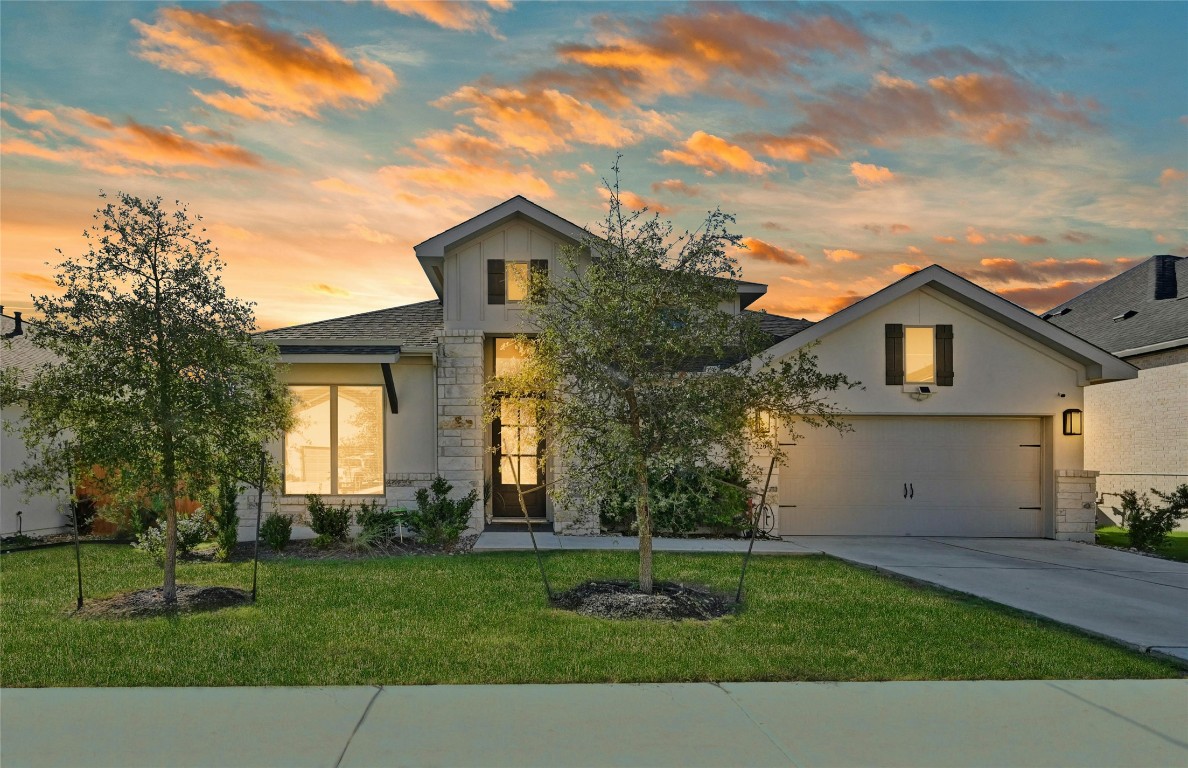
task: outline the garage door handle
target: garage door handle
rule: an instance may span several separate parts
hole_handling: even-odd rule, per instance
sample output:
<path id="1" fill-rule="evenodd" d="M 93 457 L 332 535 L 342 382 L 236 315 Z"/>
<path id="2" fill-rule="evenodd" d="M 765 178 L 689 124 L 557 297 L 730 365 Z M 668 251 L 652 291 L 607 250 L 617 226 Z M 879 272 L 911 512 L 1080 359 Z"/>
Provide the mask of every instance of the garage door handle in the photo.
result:
<path id="1" fill-rule="evenodd" d="M 909 498 L 915 499 L 914 498 L 914 485 L 910 483 L 909 484 Z"/>
<path id="2" fill-rule="evenodd" d="M 908 488 L 906 482 L 904 485 L 904 499 L 908 498 Z"/>

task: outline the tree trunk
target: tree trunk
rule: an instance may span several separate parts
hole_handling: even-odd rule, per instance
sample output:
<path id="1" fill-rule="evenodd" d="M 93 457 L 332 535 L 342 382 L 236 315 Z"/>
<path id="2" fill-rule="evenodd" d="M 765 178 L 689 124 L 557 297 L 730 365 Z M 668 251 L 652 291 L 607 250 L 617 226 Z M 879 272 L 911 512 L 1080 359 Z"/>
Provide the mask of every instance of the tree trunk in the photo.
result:
<path id="1" fill-rule="evenodd" d="M 166 519 L 167 523 L 165 547 L 163 596 L 165 604 L 175 604 L 177 600 L 176 587 L 177 516 L 176 511 L 176 469 L 172 433 L 166 432 L 163 441 L 163 472 L 165 484 L 166 508 Z"/>
<path id="2" fill-rule="evenodd" d="M 652 521 L 650 516 L 648 475 L 645 462 L 638 462 L 637 467 L 637 523 L 639 538 L 639 589 L 644 594 L 653 595 Z"/>

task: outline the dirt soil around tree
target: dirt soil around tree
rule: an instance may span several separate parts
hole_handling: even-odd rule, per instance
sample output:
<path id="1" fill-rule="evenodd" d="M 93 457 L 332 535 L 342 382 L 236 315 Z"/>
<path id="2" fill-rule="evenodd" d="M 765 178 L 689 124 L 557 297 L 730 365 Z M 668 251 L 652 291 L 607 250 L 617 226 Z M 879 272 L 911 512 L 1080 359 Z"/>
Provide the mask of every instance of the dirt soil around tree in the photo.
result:
<path id="1" fill-rule="evenodd" d="M 177 602 L 172 605 L 165 604 L 162 587 L 145 589 L 87 602 L 75 615 L 86 618 L 141 618 L 199 612 L 252 603 L 250 592 L 232 587 L 177 585 Z"/>
<path id="2" fill-rule="evenodd" d="M 611 619 L 692 620 L 712 620 L 732 613 L 736 606 L 733 600 L 700 587 L 668 582 L 655 583 L 653 595 L 642 594 L 635 583 L 624 581 L 589 581 L 555 596 L 553 602 L 554 606 L 588 616 Z"/>

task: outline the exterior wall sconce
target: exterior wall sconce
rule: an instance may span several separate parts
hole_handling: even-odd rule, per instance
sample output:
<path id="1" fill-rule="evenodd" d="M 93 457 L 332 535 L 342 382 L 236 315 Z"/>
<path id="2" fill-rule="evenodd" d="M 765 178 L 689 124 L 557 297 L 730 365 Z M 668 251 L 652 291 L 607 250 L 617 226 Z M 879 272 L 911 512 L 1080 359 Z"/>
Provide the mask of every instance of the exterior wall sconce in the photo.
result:
<path id="1" fill-rule="evenodd" d="M 1078 436 L 1083 434 L 1083 412 L 1078 409 L 1068 409 L 1063 412 L 1063 435 Z"/>

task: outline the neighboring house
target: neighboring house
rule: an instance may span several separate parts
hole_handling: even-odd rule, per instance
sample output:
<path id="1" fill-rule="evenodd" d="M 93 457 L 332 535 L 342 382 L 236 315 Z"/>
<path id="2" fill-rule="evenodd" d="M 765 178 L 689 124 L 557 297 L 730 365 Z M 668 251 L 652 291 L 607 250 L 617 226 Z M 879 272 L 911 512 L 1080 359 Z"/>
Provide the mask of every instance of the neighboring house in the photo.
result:
<path id="1" fill-rule="evenodd" d="M 759 313 L 777 359 L 813 342 L 821 368 L 863 381 L 863 388 L 842 393 L 838 399 L 852 414 L 853 432 L 812 431 L 788 446 L 790 465 L 782 469 L 771 494 L 778 533 L 1050 537 L 1092 541 L 1095 472 L 1086 470 L 1079 427 L 1064 432 L 1065 415 L 1079 417 L 1089 385 L 1136 378 L 1136 368 L 939 266 L 914 273 L 818 323 Z M 490 483 L 490 501 L 473 513 L 472 529 L 520 518 L 501 468 L 516 460 L 526 485 L 553 470 L 539 459 L 545 451 L 511 408 L 493 427 L 483 426 L 478 402 L 483 382 L 515 357 L 511 337 L 523 330 L 521 276 L 531 269 L 560 271 L 560 249 L 583 241 L 585 230 L 517 196 L 414 247 L 437 300 L 267 331 L 261 337 L 279 345 L 301 422 L 274 450 L 283 457 L 284 488 L 272 503 L 288 514 L 302 515 L 305 493 L 319 493 L 333 500 L 370 499 L 410 505 L 414 491 L 440 473 L 462 494 Z M 532 496 L 530 514 L 566 534 L 595 532 L 599 521 L 594 510 L 564 509 L 542 490 Z M 743 312 L 767 291 L 763 284 L 742 282 L 725 312 Z"/>
<path id="2" fill-rule="evenodd" d="M 66 525 L 64 513 L 68 501 L 64 491 L 61 495 L 36 495 L 26 499 L 24 486 L 4 484 L 0 488 L 0 535 L 11 535 L 19 529 L 27 534 L 43 534 L 56 532 Z M 31 338 L 36 330 L 17 313 L 10 315 L 0 313 L 0 335 L 4 339 L 0 344 L 0 367 L 15 367 L 21 380 L 27 380 L 33 369 L 46 362 L 51 362 L 55 359 L 53 355 L 33 345 Z M 19 437 L 5 429 L 0 437 L 0 473 L 6 473 L 21 466 L 27 459 L 25 445 Z M 5 423 L 19 424 L 23 418 L 21 408 L 8 403 L 0 403 L 0 416 Z"/>
<path id="3" fill-rule="evenodd" d="M 1166 493 L 1179 484 L 1188 482 L 1188 258 L 1158 254 L 1140 264 L 1062 304 L 1043 316 L 1048 322 L 1080 336 L 1140 369 L 1137 378 L 1088 389 L 1085 398 L 1085 464 L 1099 470 L 1098 492 L 1104 494 L 1103 511 L 1119 504 L 1115 494 L 1128 488 L 1145 492 L 1152 487 Z"/>

